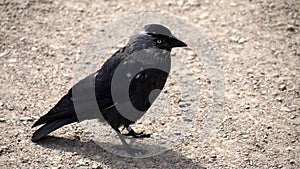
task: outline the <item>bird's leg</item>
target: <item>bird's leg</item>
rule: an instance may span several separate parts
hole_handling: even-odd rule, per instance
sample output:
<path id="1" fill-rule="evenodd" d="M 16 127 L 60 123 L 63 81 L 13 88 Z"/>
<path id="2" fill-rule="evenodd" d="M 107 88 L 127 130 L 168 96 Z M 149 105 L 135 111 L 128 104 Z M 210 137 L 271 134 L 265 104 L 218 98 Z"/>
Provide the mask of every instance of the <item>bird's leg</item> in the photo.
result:
<path id="1" fill-rule="evenodd" d="M 131 136 L 135 138 L 148 138 L 152 135 L 148 134 L 145 134 L 144 131 L 137 133 L 129 126 L 126 127 L 126 128 L 128 132 L 128 133 L 123 135 L 127 136 Z"/>
<path id="2" fill-rule="evenodd" d="M 146 153 L 146 151 L 142 149 L 140 149 L 132 148 L 125 140 L 124 134 L 123 136 L 118 128 L 117 128 L 113 130 L 117 131 L 116 132 L 121 141 L 125 148 L 127 153 L 133 157 L 137 157 L 135 156 L 140 155 Z"/>

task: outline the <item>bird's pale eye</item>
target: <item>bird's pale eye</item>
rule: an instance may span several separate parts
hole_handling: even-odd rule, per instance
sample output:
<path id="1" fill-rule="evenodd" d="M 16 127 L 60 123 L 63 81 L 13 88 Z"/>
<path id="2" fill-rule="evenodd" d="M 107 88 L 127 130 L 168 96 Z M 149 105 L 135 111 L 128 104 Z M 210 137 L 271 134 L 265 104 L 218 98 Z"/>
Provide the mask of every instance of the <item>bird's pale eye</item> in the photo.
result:
<path id="1" fill-rule="evenodd" d="M 161 44 L 162 42 L 161 38 L 160 40 L 159 38 L 156 42 L 158 43 L 156 44 Z"/>

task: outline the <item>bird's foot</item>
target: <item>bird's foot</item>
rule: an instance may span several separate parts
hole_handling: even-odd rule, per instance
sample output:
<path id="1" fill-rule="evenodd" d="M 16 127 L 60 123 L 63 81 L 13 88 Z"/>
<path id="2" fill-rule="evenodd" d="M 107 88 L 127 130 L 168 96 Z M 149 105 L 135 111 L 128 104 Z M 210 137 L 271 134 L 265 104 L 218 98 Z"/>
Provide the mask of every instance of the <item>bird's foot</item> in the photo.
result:
<path id="1" fill-rule="evenodd" d="M 128 133 L 122 135 L 129 136 L 131 136 L 135 138 L 148 138 L 152 135 L 150 134 L 145 134 L 144 131 L 137 133 L 131 128 L 129 127 L 127 128 L 128 132 Z"/>

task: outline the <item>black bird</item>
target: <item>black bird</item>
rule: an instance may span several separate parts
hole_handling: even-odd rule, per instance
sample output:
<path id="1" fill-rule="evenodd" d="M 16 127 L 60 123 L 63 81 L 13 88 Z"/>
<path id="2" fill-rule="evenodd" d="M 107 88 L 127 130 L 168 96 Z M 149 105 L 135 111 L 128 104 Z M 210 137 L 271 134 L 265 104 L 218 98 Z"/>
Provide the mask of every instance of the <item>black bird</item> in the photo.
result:
<path id="1" fill-rule="evenodd" d="M 169 73 L 171 62 L 170 53 L 172 48 L 177 47 L 183 47 L 188 46 L 171 34 L 169 29 L 161 25 L 155 24 L 149 24 L 138 30 L 130 39 L 127 45 L 116 52 L 104 63 L 101 69 L 75 84 L 46 115 L 42 116 L 32 127 L 44 125 L 32 134 L 32 141 L 37 142 L 51 132 L 63 126 L 74 122 L 78 122 L 87 119 L 92 119 L 97 117 L 102 118 L 116 131 L 120 133 L 119 127 L 123 127 L 127 129 L 128 133 L 123 135 L 132 136 L 137 138 L 150 137 L 150 134 L 136 133 L 130 126 L 142 116 L 149 108 L 160 92 L 163 88 L 167 79 Z M 86 98 L 94 94 L 88 94 L 89 92 L 94 93 L 97 107 L 101 114 L 96 114 L 89 105 L 92 101 Z"/>

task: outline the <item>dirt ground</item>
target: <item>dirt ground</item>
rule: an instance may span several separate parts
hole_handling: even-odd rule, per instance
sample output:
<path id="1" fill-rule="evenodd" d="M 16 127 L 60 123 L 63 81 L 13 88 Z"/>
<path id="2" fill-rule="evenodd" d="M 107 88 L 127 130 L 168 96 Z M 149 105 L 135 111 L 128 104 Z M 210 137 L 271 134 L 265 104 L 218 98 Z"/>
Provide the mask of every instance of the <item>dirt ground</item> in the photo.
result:
<path id="1" fill-rule="evenodd" d="M 1 64 L 0 85 L 0 168 L 188 168 L 300 168 L 300 146 L 299 142 L 300 124 L 300 67 L 300 39 L 299 32 L 300 0 L 246 0 L 242 1 L 234 0 L 224 0 L 136 1 L 131 0 L 123 1 L 93 1 L 89 0 L 75 1 L 47 0 L 35 1 L 6 1 L 0 0 L 0 60 Z M 58 130 L 39 144 L 32 143 L 30 139 L 32 134 L 35 129 L 31 129 L 33 122 L 48 111 L 73 84 L 73 72 L 78 56 L 83 55 L 82 46 L 88 39 L 91 32 L 96 31 L 100 25 L 105 25 L 130 14 L 145 11 L 165 12 L 178 16 L 184 20 L 202 29 L 203 34 L 214 46 L 214 50 L 222 61 L 226 85 L 225 92 L 225 102 L 222 122 L 217 125 L 217 130 L 205 141 L 199 142 L 193 134 L 187 136 L 184 141 L 169 151 L 154 157 L 142 159 L 123 158 L 105 151 L 96 144 L 92 140 L 79 124 L 72 124 Z M 189 57 L 188 65 L 196 68 L 200 61 Z M 200 79 L 200 88 L 209 84 L 209 79 Z M 199 77 L 203 77 L 204 72 L 195 71 Z M 106 58 L 99 58 L 100 66 Z M 202 112 L 206 107 L 206 103 L 202 104 Z"/>

